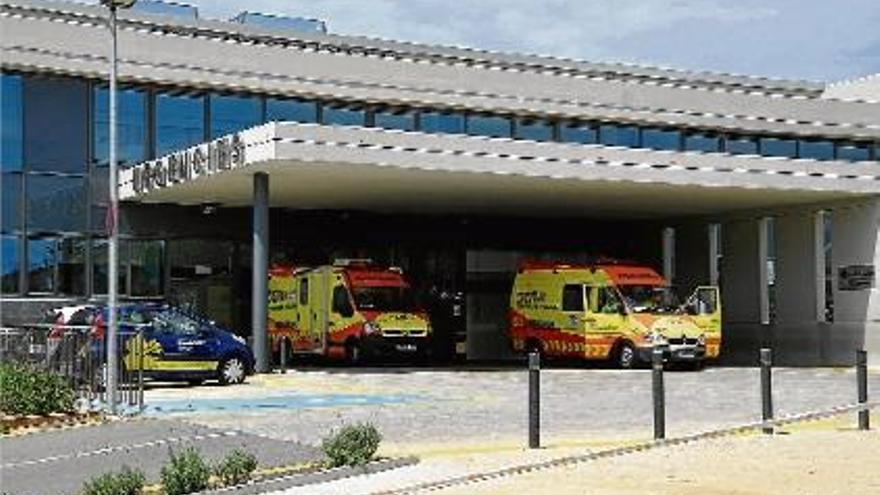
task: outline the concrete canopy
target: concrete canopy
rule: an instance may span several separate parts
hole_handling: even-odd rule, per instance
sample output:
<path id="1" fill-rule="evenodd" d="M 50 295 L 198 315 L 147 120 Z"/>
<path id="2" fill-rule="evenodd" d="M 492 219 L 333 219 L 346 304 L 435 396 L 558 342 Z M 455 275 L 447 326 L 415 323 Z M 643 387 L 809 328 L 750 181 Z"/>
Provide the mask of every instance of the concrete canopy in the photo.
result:
<path id="1" fill-rule="evenodd" d="M 733 211 L 822 202 L 880 193 L 876 165 L 870 164 L 732 156 L 714 153 L 677 153 L 598 146 L 545 143 L 453 135 L 432 135 L 420 133 L 286 123 L 272 123 L 239 133 L 244 155 L 241 166 L 199 174 L 173 183 L 169 179 L 164 187 L 135 188 L 135 174 L 166 174 L 169 156 L 125 171 L 121 177 L 122 198 L 127 201 L 188 204 L 251 205 L 253 192 L 251 176 L 260 171 L 270 175 L 270 206 L 303 209 L 358 209 L 382 212 L 468 213 L 546 216 L 649 218 L 721 214 Z"/>

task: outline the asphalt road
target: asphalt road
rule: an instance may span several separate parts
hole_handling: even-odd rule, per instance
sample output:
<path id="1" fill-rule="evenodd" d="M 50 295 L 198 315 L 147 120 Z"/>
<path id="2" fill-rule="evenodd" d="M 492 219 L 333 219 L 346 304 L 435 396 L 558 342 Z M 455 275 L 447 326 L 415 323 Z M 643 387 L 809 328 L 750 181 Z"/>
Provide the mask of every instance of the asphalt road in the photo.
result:
<path id="1" fill-rule="evenodd" d="M 17 495 L 73 494 L 81 490 L 85 481 L 105 472 L 118 469 L 125 465 L 143 470 L 149 483 L 158 481 L 160 470 L 168 458 L 169 450 L 178 451 L 193 445 L 211 462 L 215 462 L 236 448 L 245 448 L 257 457 L 261 467 L 293 464 L 321 458 L 317 449 L 292 442 L 272 439 L 228 429 L 220 429 L 194 425 L 177 420 L 146 419 L 114 422 L 96 426 L 59 430 L 1 439 L 0 447 L 0 492 Z"/>

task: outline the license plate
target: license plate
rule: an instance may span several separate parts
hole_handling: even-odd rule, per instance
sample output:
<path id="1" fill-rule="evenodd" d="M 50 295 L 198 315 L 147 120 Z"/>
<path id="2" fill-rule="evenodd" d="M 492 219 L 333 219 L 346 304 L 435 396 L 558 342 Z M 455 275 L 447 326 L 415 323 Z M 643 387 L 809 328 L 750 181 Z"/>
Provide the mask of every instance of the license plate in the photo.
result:
<path id="1" fill-rule="evenodd" d="M 400 352 L 414 352 L 417 350 L 417 346 L 414 344 L 395 344 L 395 349 Z"/>

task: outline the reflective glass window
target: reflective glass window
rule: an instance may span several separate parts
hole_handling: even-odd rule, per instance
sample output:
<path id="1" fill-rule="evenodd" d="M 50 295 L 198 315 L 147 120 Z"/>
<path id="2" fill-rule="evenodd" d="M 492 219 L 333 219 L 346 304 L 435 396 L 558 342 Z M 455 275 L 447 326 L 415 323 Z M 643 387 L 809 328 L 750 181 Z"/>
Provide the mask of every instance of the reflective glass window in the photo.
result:
<path id="1" fill-rule="evenodd" d="M 29 77 L 24 79 L 24 163 L 29 170 L 74 173 L 85 173 L 88 159 L 88 86 L 84 81 L 70 78 L 53 78 Z"/>
<path id="2" fill-rule="evenodd" d="M 117 110 L 118 128 L 117 133 L 118 149 L 118 160 L 124 165 L 132 165 L 145 161 L 148 157 L 147 142 L 147 92 L 135 89 L 124 89 L 117 92 Z M 107 165 L 109 161 L 109 90 L 104 87 L 95 87 L 94 91 L 93 104 L 94 108 L 93 125 L 93 151 L 95 162 L 99 165 Z"/>
<path id="3" fill-rule="evenodd" d="M 684 150 L 710 152 L 718 152 L 721 148 L 720 137 L 708 134 L 690 134 L 685 136 L 684 143 Z"/>
<path id="4" fill-rule="evenodd" d="M 807 158 L 819 160 L 830 160 L 834 158 L 834 148 L 833 143 L 825 141 L 811 141 L 803 140 L 799 142 L 799 156 L 802 158 Z"/>
<path id="5" fill-rule="evenodd" d="M 67 295 L 84 295 L 86 292 L 86 266 L 85 262 L 87 241 L 83 238 L 63 238 L 59 240 L 57 250 L 58 278 L 57 282 L 58 286 L 57 292 Z"/>
<path id="6" fill-rule="evenodd" d="M 288 99 L 266 98 L 266 121 L 270 122 L 275 121 L 283 122 L 286 121 L 306 123 L 317 123 L 318 107 L 316 102 L 307 101 L 296 99 Z"/>
<path id="7" fill-rule="evenodd" d="M 467 115 L 467 133 L 471 135 L 487 136 L 492 137 L 511 137 L 511 120 L 507 118 L 494 116 L 472 115 Z"/>
<path id="8" fill-rule="evenodd" d="M 0 286 L 2 286 L 2 293 L 15 293 L 19 292 L 19 265 L 21 257 L 20 252 L 20 238 L 13 236 L 5 236 L 0 236 L 0 262 L 2 262 L 2 280 L 0 280 Z"/>
<path id="9" fill-rule="evenodd" d="M 374 115 L 375 126 L 380 128 L 389 129 L 395 129 L 407 131 L 411 131 L 415 130 L 415 114 L 410 111 L 398 111 L 387 109 L 377 110 Z"/>
<path id="10" fill-rule="evenodd" d="M 163 241 L 129 241 L 129 258 L 131 282 L 131 296 L 150 296 L 162 294 L 163 266 Z"/>
<path id="11" fill-rule="evenodd" d="M 18 174 L 7 173 L 2 175 L 2 231 L 16 231 L 21 229 L 22 175 Z"/>
<path id="12" fill-rule="evenodd" d="M 564 142 L 569 142 L 587 144 L 593 144 L 598 143 L 598 129 L 594 126 L 586 124 L 571 123 L 567 123 L 560 126 L 560 140 Z"/>
<path id="13" fill-rule="evenodd" d="M 262 122 L 262 104 L 260 98 L 236 95 L 211 95 L 210 100 L 210 115 L 211 137 L 215 138 L 240 131 L 258 125 Z"/>
<path id="14" fill-rule="evenodd" d="M 27 244 L 27 259 L 28 289 L 30 293 L 51 293 L 55 292 L 55 273 L 58 255 L 56 238 L 48 237 L 50 238 L 36 238 L 28 239 Z"/>
<path id="15" fill-rule="evenodd" d="M 612 146 L 616 146 L 635 147 L 639 146 L 639 136 L 638 128 L 634 126 L 601 125 L 599 129 L 599 139 L 602 144 Z"/>
<path id="16" fill-rule="evenodd" d="M 551 141 L 553 138 L 553 127 L 551 123 L 546 121 L 520 119 L 516 122 L 514 131 L 516 139 L 526 139 L 536 141 Z"/>
<path id="17" fill-rule="evenodd" d="M 680 142 L 681 136 L 680 132 L 672 130 L 647 128 L 642 130 L 641 143 L 642 147 L 658 150 L 678 150 L 680 146 Z"/>
<path id="18" fill-rule="evenodd" d="M 155 128 L 156 156 L 160 156 L 201 143 L 205 140 L 205 118 L 204 96 L 189 94 L 160 93 L 156 96 L 155 111 Z"/>
<path id="19" fill-rule="evenodd" d="M 0 143 L 0 165 L 3 171 L 14 171 L 21 170 L 23 157 L 23 113 L 22 78 L 16 75 L 2 74 L 0 78 L 0 107 L 2 107 L 0 125 L 0 135 L 2 139 Z"/>
<path id="20" fill-rule="evenodd" d="M 849 144 L 837 144 L 836 155 L 838 159 L 852 161 L 862 161 L 869 160 L 869 150 L 867 145 Z"/>
<path id="21" fill-rule="evenodd" d="M 754 155 L 758 154 L 758 148 L 756 140 L 748 138 L 728 138 L 725 142 L 725 151 L 734 154 L 750 154 Z"/>
<path id="22" fill-rule="evenodd" d="M 465 127 L 465 121 L 464 116 L 460 114 L 423 111 L 420 115 L 420 130 L 427 133 L 445 133 L 460 134 L 464 133 Z"/>
<path id="23" fill-rule="evenodd" d="M 772 138 L 760 138 L 760 154 L 764 156 L 783 157 L 797 157 L 797 148 L 795 140 Z"/>
<path id="24" fill-rule="evenodd" d="M 86 227 L 87 196 L 85 179 L 76 177 L 54 176 L 28 175 L 26 179 L 27 227 L 29 231 L 84 231 Z"/>
<path id="25" fill-rule="evenodd" d="M 105 239 L 97 239 L 92 241 L 92 288 L 94 294 L 107 294 L 108 265 L 107 263 L 108 257 L 108 241 Z M 117 273 L 118 277 L 118 285 L 120 293 L 126 293 L 126 288 L 128 255 L 127 242 L 120 242 L 118 255 L 119 269 Z"/>
<path id="26" fill-rule="evenodd" d="M 365 126 L 366 113 L 363 109 L 354 107 L 339 106 L 325 105 L 322 109 L 322 124 L 331 125 L 356 126 Z"/>

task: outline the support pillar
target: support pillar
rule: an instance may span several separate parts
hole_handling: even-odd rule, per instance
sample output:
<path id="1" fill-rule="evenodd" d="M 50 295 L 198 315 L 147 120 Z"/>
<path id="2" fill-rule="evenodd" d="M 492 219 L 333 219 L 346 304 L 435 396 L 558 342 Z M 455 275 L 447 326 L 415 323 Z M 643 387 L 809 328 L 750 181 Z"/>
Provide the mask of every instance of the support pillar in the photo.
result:
<path id="1" fill-rule="evenodd" d="M 723 333 L 721 358 L 724 363 L 754 365 L 755 356 L 768 339 L 766 327 L 762 322 L 767 310 L 766 300 L 767 296 L 766 237 L 765 223 L 762 219 L 734 220 L 723 224 L 721 239 L 722 249 L 721 272 L 720 276 L 723 307 Z"/>
<path id="2" fill-rule="evenodd" d="M 671 283 L 675 277 L 675 271 L 676 229 L 669 227 L 662 229 L 662 245 L 663 267 L 663 275 L 666 280 Z"/>
<path id="3" fill-rule="evenodd" d="M 259 172 L 253 175 L 253 251 L 252 276 L 252 340 L 257 372 L 264 373 L 269 370 L 268 339 L 267 332 L 268 308 L 268 267 L 269 245 L 269 178 L 267 173 Z"/>

